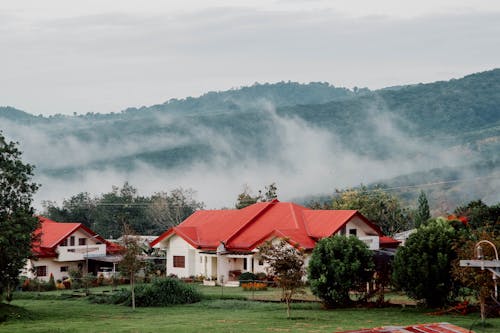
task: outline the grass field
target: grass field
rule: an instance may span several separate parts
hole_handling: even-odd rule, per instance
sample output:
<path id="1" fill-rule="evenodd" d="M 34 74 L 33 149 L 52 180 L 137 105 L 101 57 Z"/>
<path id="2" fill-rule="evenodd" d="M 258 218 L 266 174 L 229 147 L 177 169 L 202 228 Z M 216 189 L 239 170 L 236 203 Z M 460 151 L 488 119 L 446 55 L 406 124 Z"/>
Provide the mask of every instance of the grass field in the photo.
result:
<path id="1" fill-rule="evenodd" d="M 476 332 L 495 333 L 500 332 L 500 319 L 488 319 L 486 327 L 482 327 L 477 313 L 466 316 L 458 315 L 432 316 L 425 313 L 430 310 L 420 310 L 413 307 L 394 307 L 379 309 L 347 309 L 325 310 L 317 303 L 294 303 L 292 309 L 292 319 L 287 319 L 284 304 L 269 302 L 257 302 L 240 299 L 218 299 L 221 288 L 200 287 L 203 293 L 211 296 L 202 302 L 194 304 L 161 308 L 139 308 L 134 311 L 124 306 L 91 304 L 84 298 L 66 299 L 60 298 L 56 292 L 43 295 L 43 299 L 20 299 L 12 301 L 12 306 L 0 306 L 0 314 L 9 314 L 9 320 L 0 324 L 0 332 L 113 332 L 236 332 L 240 333 L 253 332 L 335 332 L 351 329 L 392 325 L 405 325 L 429 322 L 449 322 L 467 328 L 473 327 Z M 246 295 L 252 295 L 237 288 L 224 288 L 224 297 L 241 298 Z M 270 296 L 277 290 L 255 293 L 255 295 Z"/>

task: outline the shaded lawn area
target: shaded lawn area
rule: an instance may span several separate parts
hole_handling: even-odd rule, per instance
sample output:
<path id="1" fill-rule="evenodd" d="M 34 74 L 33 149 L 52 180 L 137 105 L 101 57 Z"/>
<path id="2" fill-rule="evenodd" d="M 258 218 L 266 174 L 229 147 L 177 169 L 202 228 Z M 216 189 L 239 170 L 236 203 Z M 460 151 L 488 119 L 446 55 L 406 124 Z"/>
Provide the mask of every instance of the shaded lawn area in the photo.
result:
<path id="1" fill-rule="evenodd" d="M 205 300 L 196 304 L 158 308 L 139 308 L 134 312 L 129 308 L 118 305 L 109 305 L 91 304 L 83 298 L 82 299 L 30 300 L 14 300 L 11 305 L 21 307 L 20 316 L 0 324 L 0 332 L 154 332 L 236 332 L 240 333 L 253 332 L 334 332 L 351 329 L 392 325 L 406 325 L 433 322 L 449 322 L 467 328 L 473 325 L 476 332 L 495 333 L 500 332 L 500 319 L 488 319 L 486 328 L 480 326 L 478 312 L 464 317 L 460 315 L 430 316 L 425 313 L 430 310 L 419 310 L 412 307 L 397 307 L 378 309 L 347 309 L 325 310 L 318 303 L 295 303 L 292 307 L 292 320 L 286 319 L 285 305 L 277 303 L 266 303 L 241 300 L 221 299 Z M 2 306 L 1 311 L 15 311 L 16 308 Z"/>

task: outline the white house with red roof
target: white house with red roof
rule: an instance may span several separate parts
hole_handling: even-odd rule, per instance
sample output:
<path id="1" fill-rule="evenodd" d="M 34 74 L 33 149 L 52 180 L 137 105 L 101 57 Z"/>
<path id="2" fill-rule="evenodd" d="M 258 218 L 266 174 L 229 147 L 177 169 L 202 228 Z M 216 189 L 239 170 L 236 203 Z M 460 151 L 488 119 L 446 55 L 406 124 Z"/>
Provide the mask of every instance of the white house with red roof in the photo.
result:
<path id="1" fill-rule="evenodd" d="M 80 270 L 84 273 L 95 273 L 99 270 L 100 266 L 110 266 L 114 261 L 118 260 L 116 254 L 120 249 L 117 245 L 109 242 L 81 223 L 62 223 L 53 221 L 43 217 L 38 217 L 40 222 L 40 227 L 34 232 L 38 239 L 32 246 L 33 258 L 28 259 L 25 267 L 21 275 L 31 278 L 38 278 L 42 280 L 48 280 L 51 273 L 56 280 L 69 276 L 69 270 Z"/>
<path id="2" fill-rule="evenodd" d="M 257 203 L 239 210 L 201 210 L 194 213 L 179 225 L 168 230 L 149 244 L 154 248 L 165 250 L 167 255 L 166 274 L 174 274 L 180 277 L 201 276 L 216 278 L 218 282 L 235 280 L 241 272 L 265 272 L 264 264 L 255 257 L 258 246 L 269 239 L 286 238 L 291 245 L 298 246 L 310 253 L 318 240 L 338 233 L 357 237 L 366 243 L 370 249 L 389 248 L 397 247 L 399 242 L 382 234 L 381 230 L 356 210 L 314 210 L 295 204 L 274 200 L 270 202 Z"/>

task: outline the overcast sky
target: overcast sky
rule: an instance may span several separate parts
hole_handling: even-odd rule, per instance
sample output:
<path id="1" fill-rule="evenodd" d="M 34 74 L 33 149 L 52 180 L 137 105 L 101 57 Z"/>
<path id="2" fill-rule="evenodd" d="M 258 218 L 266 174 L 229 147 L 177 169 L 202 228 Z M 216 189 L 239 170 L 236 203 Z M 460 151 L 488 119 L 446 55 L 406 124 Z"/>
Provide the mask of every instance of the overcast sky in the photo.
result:
<path id="1" fill-rule="evenodd" d="M 103 0 L 70 1 L 66 0 L 1 0 L 0 8 L 0 105 L 10 105 L 34 114 L 117 112 L 127 107 L 157 104 L 172 98 L 196 96 L 208 91 L 226 90 L 259 82 L 294 81 L 327 81 L 336 86 L 380 88 L 393 85 L 444 80 L 499 67 L 500 57 L 500 1 L 484 0 L 434 0 L 430 1 L 372 0 L 254 0 L 250 1 L 166 0 L 157 1 Z"/>

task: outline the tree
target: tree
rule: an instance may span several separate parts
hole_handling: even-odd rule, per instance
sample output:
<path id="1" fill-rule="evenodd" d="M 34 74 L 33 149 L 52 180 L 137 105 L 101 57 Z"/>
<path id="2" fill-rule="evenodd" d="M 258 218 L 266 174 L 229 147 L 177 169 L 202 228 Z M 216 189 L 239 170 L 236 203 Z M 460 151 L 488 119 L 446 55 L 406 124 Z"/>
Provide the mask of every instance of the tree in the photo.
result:
<path id="1" fill-rule="evenodd" d="M 426 222 L 431 218 L 429 206 L 427 198 L 424 191 L 421 191 L 418 198 L 418 205 L 414 218 L 415 227 L 419 228 L 418 227 Z"/>
<path id="2" fill-rule="evenodd" d="M 482 228 L 486 228 L 491 230 L 495 229 L 497 233 L 500 229 L 500 203 L 495 205 L 489 206 L 480 200 L 470 201 L 467 205 L 459 206 L 454 211 L 455 215 L 467 218 L 469 226 L 475 229 Z"/>
<path id="3" fill-rule="evenodd" d="M 169 192 L 162 192 L 154 193 L 151 197 L 137 195 L 138 190 L 127 182 L 121 187 L 113 186 L 112 191 L 93 198 L 89 193 L 83 192 L 64 200 L 61 208 L 53 202 L 44 202 L 45 215 L 53 220 L 78 222 L 82 223 L 98 233 L 107 237 L 119 237 L 124 224 L 129 224 L 133 229 L 142 234 L 159 234 L 171 227 L 177 225 L 197 210 L 203 208 L 204 204 L 194 199 L 195 190 L 178 188 Z"/>
<path id="4" fill-rule="evenodd" d="M 302 279 L 305 273 L 304 263 L 305 259 L 303 250 L 300 249 L 289 244 L 286 239 L 281 239 L 277 242 L 268 241 L 259 247 L 259 255 L 262 260 L 268 264 L 267 270 L 269 274 L 275 277 L 275 281 L 277 282 L 283 293 L 283 300 L 285 301 L 287 308 L 287 317 L 290 318 L 290 314 L 292 298 L 294 294 L 301 290 L 304 284 Z"/>
<path id="5" fill-rule="evenodd" d="M 409 237 L 404 246 L 399 248 L 396 253 L 393 264 L 393 283 L 404 291 L 411 298 L 426 304 L 431 307 L 437 307 L 442 306 L 454 300 L 458 292 L 452 280 L 451 273 L 451 269 L 452 261 L 456 258 L 456 254 L 453 248 L 453 243 L 457 236 L 457 232 L 449 221 L 443 218 L 439 218 L 429 221 L 426 225 L 422 225 L 418 230 Z"/>
<path id="6" fill-rule="evenodd" d="M 357 210 L 366 217 L 380 227 L 385 234 L 391 235 L 395 233 L 409 229 L 412 225 L 411 218 L 408 211 L 402 207 L 399 199 L 395 196 L 388 193 L 379 187 L 372 189 L 368 189 L 365 185 L 358 188 L 353 188 L 337 191 L 337 196 L 334 197 L 331 208 L 334 209 L 348 209 Z"/>
<path id="7" fill-rule="evenodd" d="M 204 204 L 195 200 L 194 197 L 196 192 L 192 189 L 177 188 L 171 191 L 170 194 L 166 192 L 161 192 L 153 194 L 150 199 L 150 203 L 148 211 L 148 215 L 151 219 L 157 229 L 161 232 L 179 224 L 196 211 L 196 210 L 204 208 Z"/>
<path id="8" fill-rule="evenodd" d="M 257 195 L 255 197 L 252 193 L 252 191 L 248 185 L 244 185 L 243 192 L 238 195 L 237 200 L 235 207 L 238 209 L 241 209 L 256 203 L 259 202 L 269 202 L 277 198 L 277 187 L 274 182 L 266 186 L 263 194 L 263 190 L 259 190 Z"/>
<path id="9" fill-rule="evenodd" d="M 351 303 L 349 291 L 362 289 L 373 276 L 373 268 L 374 266 L 372 253 L 364 243 L 356 237 L 350 236 L 335 235 L 335 236 L 322 239 L 317 243 L 312 253 L 308 269 L 308 278 L 311 287 L 311 291 L 323 301 L 329 307 L 346 305 Z"/>
<path id="10" fill-rule="evenodd" d="M 484 322 L 486 315 L 486 309 L 488 301 L 495 287 L 495 281 L 492 277 L 492 273 L 488 270 L 475 267 L 462 267 L 458 264 L 460 260 L 466 260 L 477 259 L 476 245 L 479 241 L 484 240 L 488 241 L 495 245 L 497 249 L 500 248 L 500 237 L 491 232 L 484 230 L 471 230 L 471 232 L 459 238 L 455 245 L 455 250 L 457 253 L 457 259 L 453 262 L 452 273 L 453 278 L 463 286 L 473 291 L 475 297 L 479 300 L 481 312 L 481 317 Z M 487 244 L 482 244 L 483 254 L 485 260 L 496 260 L 493 248 Z M 497 304 L 491 304 L 496 307 Z"/>
<path id="11" fill-rule="evenodd" d="M 96 230 L 95 221 L 97 199 L 91 197 L 90 193 L 86 192 L 81 192 L 72 196 L 68 199 L 64 199 L 63 202 L 62 207 L 58 207 L 56 203 L 52 201 L 44 201 L 43 204 L 45 210 L 44 214 L 51 219 L 57 221 L 68 221 L 81 223 L 93 230 Z"/>
<path id="12" fill-rule="evenodd" d="M 22 153 L 16 148 L 17 143 L 9 142 L 8 144 L 0 131 L 0 302 L 5 291 L 7 295 L 7 300 L 11 301 L 13 287 L 17 284 L 20 269 L 25 265 L 26 261 L 32 254 L 31 250 L 32 244 L 36 240 L 34 234 L 39 222 L 34 213 L 32 206 L 32 197 L 38 188 L 38 184 L 32 182 L 34 166 L 23 163 L 21 159 Z"/>
<path id="13" fill-rule="evenodd" d="M 132 302 L 132 309 L 135 310 L 135 279 L 136 275 L 145 265 L 144 261 L 139 257 L 143 252 L 140 240 L 135 234 L 134 230 L 128 225 L 124 225 L 123 232 L 122 240 L 123 252 L 123 257 L 119 264 L 119 267 L 122 273 L 127 276 L 130 280 L 130 286 Z"/>

